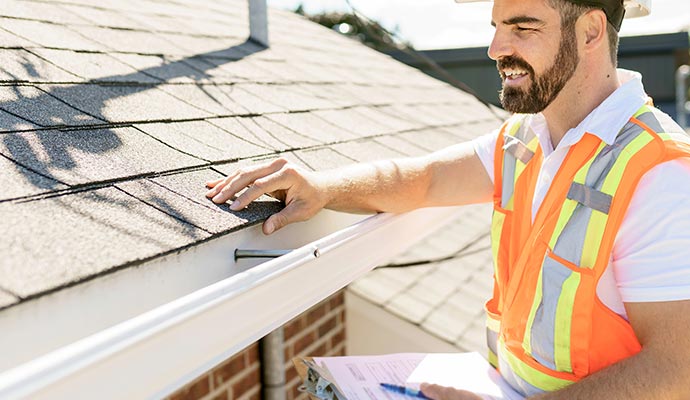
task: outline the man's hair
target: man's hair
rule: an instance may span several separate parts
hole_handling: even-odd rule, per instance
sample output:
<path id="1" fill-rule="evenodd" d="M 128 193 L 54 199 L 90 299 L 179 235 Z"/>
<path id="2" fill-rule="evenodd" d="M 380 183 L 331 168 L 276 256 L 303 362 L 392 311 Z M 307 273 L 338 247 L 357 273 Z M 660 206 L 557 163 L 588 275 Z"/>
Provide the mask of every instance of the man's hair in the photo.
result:
<path id="1" fill-rule="evenodd" d="M 578 4 L 568 0 L 547 0 L 547 2 L 550 6 L 558 11 L 561 17 L 561 22 L 562 32 L 573 32 L 575 23 L 580 16 L 591 10 L 600 9 L 595 6 L 591 6 Z M 615 28 L 611 23 L 607 23 L 607 32 L 611 61 L 613 66 L 617 68 L 617 56 L 619 40 L 619 35 Z"/>

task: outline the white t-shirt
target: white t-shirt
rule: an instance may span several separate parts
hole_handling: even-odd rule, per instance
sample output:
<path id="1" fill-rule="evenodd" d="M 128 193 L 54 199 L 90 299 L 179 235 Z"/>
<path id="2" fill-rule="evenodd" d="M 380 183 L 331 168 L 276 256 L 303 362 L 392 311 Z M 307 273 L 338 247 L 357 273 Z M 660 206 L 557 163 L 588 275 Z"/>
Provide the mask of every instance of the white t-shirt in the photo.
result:
<path id="1" fill-rule="evenodd" d="M 639 182 L 614 243 L 611 260 L 597 287 L 597 295 L 606 306 L 627 319 L 623 302 L 648 302 L 682 300 L 690 299 L 690 159 L 684 158 L 660 164 L 648 171 Z M 581 139 L 586 132 L 596 135 L 609 145 L 614 142 L 616 136 L 629 119 L 646 101 L 646 96 L 639 73 L 619 69 L 618 74 L 622 85 L 591 113 L 576 127 L 568 131 L 554 150 L 552 145 L 546 121 L 542 114 L 531 115 L 526 121 L 537 136 L 544 155 L 544 160 L 538 177 L 532 209 L 533 219 L 554 177 L 570 147 Z M 494 176 L 494 156 L 498 130 L 473 140 L 475 150 L 492 180 Z"/>

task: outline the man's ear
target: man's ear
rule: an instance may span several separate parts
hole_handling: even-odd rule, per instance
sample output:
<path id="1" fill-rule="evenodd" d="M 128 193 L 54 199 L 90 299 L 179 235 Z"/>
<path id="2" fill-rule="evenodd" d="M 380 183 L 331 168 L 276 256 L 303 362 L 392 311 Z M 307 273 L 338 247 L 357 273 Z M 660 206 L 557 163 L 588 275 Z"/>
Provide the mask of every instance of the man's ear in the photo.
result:
<path id="1" fill-rule="evenodd" d="M 587 12 L 580 17 L 577 22 L 577 31 L 582 34 L 578 36 L 581 41 L 580 45 L 583 46 L 585 51 L 590 51 L 604 45 L 607 41 L 607 19 L 605 14 L 602 10 L 596 9 Z"/>

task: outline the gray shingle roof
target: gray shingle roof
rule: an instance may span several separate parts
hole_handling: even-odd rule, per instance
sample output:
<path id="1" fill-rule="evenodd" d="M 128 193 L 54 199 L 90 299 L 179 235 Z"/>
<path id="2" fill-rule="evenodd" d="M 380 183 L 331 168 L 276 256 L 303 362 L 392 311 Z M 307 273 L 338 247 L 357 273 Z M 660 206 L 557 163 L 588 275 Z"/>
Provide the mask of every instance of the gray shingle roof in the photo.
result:
<path id="1" fill-rule="evenodd" d="M 239 213 L 205 199 L 203 184 L 208 178 L 231 173 L 235 168 L 281 155 L 314 170 L 383 157 L 416 154 L 485 132 L 484 126 L 495 125 L 495 118 L 473 98 L 373 50 L 288 12 L 270 10 L 271 47 L 267 50 L 245 39 L 249 33 L 246 1 L 122 0 L 95 3 L 91 0 L 54 1 L 34 0 L 5 0 L 0 8 L 0 216 L 3 220 L 3 239 L 0 243 L 0 308 L 121 269 L 262 221 L 280 205 L 267 197 Z"/>
<path id="2" fill-rule="evenodd" d="M 488 234 L 490 209 L 489 205 L 466 206 L 457 218 L 392 261 L 395 264 L 437 259 L 459 253 L 458 258 L 422 265 L 399 268 L 382 268 L 376 269 L 349 286 L 351 291 L 384 309 L 465 351 L 485 352 L 485 320 L 483 306 L 492 292 L 492 265 Z"/>

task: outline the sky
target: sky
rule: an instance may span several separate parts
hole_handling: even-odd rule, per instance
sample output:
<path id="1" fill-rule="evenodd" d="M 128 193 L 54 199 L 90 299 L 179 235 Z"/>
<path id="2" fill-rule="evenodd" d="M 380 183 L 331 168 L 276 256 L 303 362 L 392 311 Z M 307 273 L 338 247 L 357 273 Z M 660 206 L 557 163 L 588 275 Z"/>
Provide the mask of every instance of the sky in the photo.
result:
<path id="1" fill-rule="evenodd" d="M 351 0 L 352 5 L 365 15 L 377 21 L 390 30 L 397 28 L 399 35 L 420 50 L 433 49 L 488 46 L 494 31 L 490 24 L 491 2 L 479 3 L 457 4 L 452 0 Z M 622 36 L 632 36 L 646 34 L 674 32 L 682 30 L 687 31 L 690 26 L 690 0 L 653 0 L 652 14 L 648 17 L 625 20 L 621 32 Z M 304 6 L 305 11 L 312 14 L 327 11 L 348 11 L 346 0 L 268 0 L 269 6 L 290 10 L 294 10 L 301 2 Z"/>

